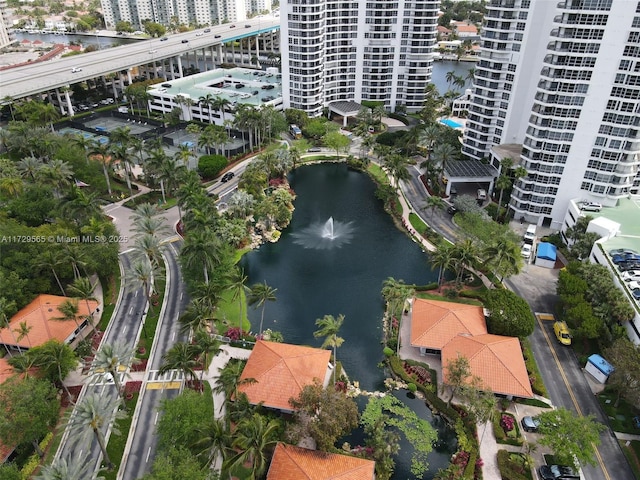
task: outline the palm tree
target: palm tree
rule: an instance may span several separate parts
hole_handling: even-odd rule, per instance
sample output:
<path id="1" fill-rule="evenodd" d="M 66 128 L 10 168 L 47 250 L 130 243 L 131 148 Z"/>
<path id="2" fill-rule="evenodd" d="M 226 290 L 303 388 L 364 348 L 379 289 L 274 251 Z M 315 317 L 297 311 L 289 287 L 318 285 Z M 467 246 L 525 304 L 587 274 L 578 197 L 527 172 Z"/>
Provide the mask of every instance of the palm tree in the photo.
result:
<path id="1" fill-rule="evenodd" d="M 433 159 L 440 167 L 444 172 L 446 169 L 447 162 L 448 162 L 454 159 L 457 155 L 457 151 L 454 147 L 446 143 L 436 145 L 433 149 Z"/>
<path id="2" fill-rule="evenodd" d="M 15 311 L 16 306 L 15 301 L 9 301 L 4 297 L 0 297 L 0 329 L 7 328 L 12 336 L 15 345 L 18 346 L 19 352 L 20 351 L 14 330 L 10 329 L 10 322 L 8 317 L 9 313 Z M 12 356 L 7 344 L 5 342 L 5 348 L 9 356 Z"/>
<path id="3" fill-rule="evenodd" d="M 29 178 L 33 182 L 35 182 L 41 177 L 42 171 L 45 165 L 42 159 L 32 156 L 28 156 L 17 162 L 16 166 L 21 176 L 25 178 Z"/>
<path id="4" fill-rule="evenodd" d="M 248 301 L 249 305 L 255 305 L 255 308 L 262 307 L 259 335 L 262 335 L 265 306 L 267 301 L 275 301 L 276 299 L 275 293 L 277 289 L 270 287 L 265 281 L 262 283 L 256 283 L 251 287 Z"/>
<path id="5" fill-rule="evenodd" d="M 147 233 L 141 235 L 136 237 L 133 249 L 137 252 L 145 256 L 148 262 L 157 266 L 160 264 L 161 254 L 160 250 L 161 246 L 161 242 L 157 236 Z"/>
<path id="6" fill-rule="evenodd" d="M 221 345 L 219 341 L 204 330 L 196 330 L 195 341 L 193 347 L 197 355 L 202 357 L 202 367 L 200 379 L 201 384 L 203 381 L 204 372 L 209 366 L 209 360 L 210 356 L 214 357 L 222 351 L 220 347 Z"/>
<path id="7" fill-rule="evenodd" d="M 186 378 L 191 377 L 192 381 L 196 379 L 195 369 L 197 366 L 197 351 L 194 346 L 184 342 L 178 342 L 172 347 L 162 356 L 163 361 L 158 373 L 163 374 L 171 370 L 181 370 L 184 374 Z"/>
<path id="8" fill-rule="evenodd" d="M 466 267 L 472 264 L 472 263 L 476 257 L 477 249 L 472 240 L 468 239 L 454 246 L 452 258 L 456 273 L 456 284 L 460 284 L 462 280 L 462 276 Z"/>
<path id="9" fill-rule="evenodd" d="M 95 325 L 93 321 L 93 313 L 89 301 L 97 301 L 93 294 L 98 283 L 94 284 L 93 285 L 88 277 L 81 277 L 74 280 L 74 282 L 68 286 L 69 292 L 76 297 L 85 301 L 87 307 L 88 315 L 87 320 L 92 323 L 93 333 L 95 333 Z"/>
<path id="10" fill-rule="evenodd" d="M 148 303 L 150 301 L 151 297 L 155 292 L 155 283 L 157 280 L 162 278 L 162 274 L 157 265 L 150 262 L 145 258 L 134 262 L 127 276 L 127 280 L 133 285 L 139 288 L 142 288 Z"/>
<path id="11" fill-rule="evenodd" d="M 120 402 L 119 397 L 114 398 L 108 395 L 103 395 L 96 393 L 91 393 L 83 398 L 75 407 L 69 420 L 69 427 L 71 432 L 79 435 L 81 443 L 89 444 L 89 435 L 93 434 L 97 440 L 103 456 L 103 461 L 106 465 L 108 470 L 111 471 L 116 467 L 109 457 L 106 448 L 106 442 L 102 428 L 106 425 L 110 425 L 111 434 L 119 434 L 116 422 L 112 422 L 113 419 L 123 418 L 126 414 L 119 410 Z"/>
<path id="12" fill-rule="evenodd" d="M 130 196 L 131 197 L 133 196 L 133 192 L 131 182 L 130 168 L 131 164 L 131 159 L 128 153 L 128 147 L 125 145 L 119 144 L 110 144 L 109 150 L 109 154 L 111 157 L 120 161 L 121 167 L 124 172 L 124 176 L 126 181 Z"/>
<path id="13" fill-rule="evenodd" d="M 219 257 L 221 246 L 220 241 L 206 229 L 194 231 L 188 235 L 180 252 L 180 259 L 183 267 L 188 269 L 200 267 L 203 269 L 204 284 L 209 284 L 209 273 L 219 262 Z"/>
<path id="14" fill-rule="evenodd" d="M 206 106 L 209 113 L 209 123 L 213 123 L 212 119 L 211 110 L 214 106 L 215 98 L 212 94 L 206 94 L 205 96 L 201 96 L 198 100 L 198 104 L 202 107 L 202 106 Z"/>
<path id="15" fill-rule="evenodd" d="M 435 251 L 431 252 L 429 256 L 431 267 L 433 269 L 438 268 L 438 287 L 440 290 L 444 276 L 445 271 L 452 266 L 453 261 L 454 245 L 447 242 L 442 242 Z"/>
<path id="16" fill-rule="evenodd" d="M 344 340 L 343 338 L 338 336 L 338 332 L 342 325 L 345 317 L 340 313 L 336 319 L 331 315 L 326 315 L 322 318 L 315 321 L 315 326 L 321 327 L 313 333 L 314 337 L 317 338 L 324 337 L 324 340 L 320 348 L 332 347 L 334 360 L 333 379 L 335 384 L 336 378 L 336 371 L 337 361 L 336 350 L 343 344 Z"/>
<path id="17" fill-rule="evenodd" d="M 67 395 L 70 402 L 73 403 L 72 396 L 67 387 L 64 383 L 64 379 L 69 372 L 77 365 L 78 360 L 73 351 L 68 345 L 59 342 L 55 340 L 51 340 L 42 345 L 38 350 L 36 364 L 41 370 L 50 371 L 53 366 L 57 374 L 57 379 Z M 63 373 L 63 365 L 65 369 Z"/>
<path id="18" fill-rule="evenodd" d="M 235 267 L 230 273 L 228 277 L 228 282 L 227 289 L 233 291 L 232 298 L 238 300 L 239 312 L 239 328 L 240 334 L 243 330 L 243 313 L 242 306 L 245 299 L 245 295 L 250 289 L 245 285 L 248 278 L 244 273 L 243 268 Z"/>
<path id="19" fill-rule="evenodd" d="M 62 321 L 66 321 L 73 320 L 75 324 L 78 331 L 80 330 L 80 326 L 78 322 L 78 316 L 79 308 L 77 300 L 73 299 L 66 299 L 58 306 L 58 310 L 62 315 L 62 317 L 53 318 L 55 320 Z"/>
<path id="20" fill-rule="evenodd" d="M 427 198 L 427 204 L 426 208 L 430 208 L 431 210 L 431 217 L 433 217 L 434 212 L 436 209 L 440 209 L 444 208 L 445 204 L 444 200 L 440 197 L 435 195 L 432 195 Z"/>
<path id="21" fill-rule="evenodd" d="M 222 420 L 214 418 L 208 418 L 206 425 L 196 428 L 198 439 L 191 446 L 192 449 L 199 458 L 204 459 L 207 465 L 210 466 L 215 458 L 223 456 L 231 444 L 232 437 Z"/>
<path id="22" fill-rule="evenodd" d="M 51 465 L 46 465 L 41 468 L 38 475 L 34 480 L 84 480 L 88 478 L 93 478 L 96 480 L 104 480 L 104 477 L 93 477 L 93 473 L 91 468 L 91 464 L 80 458 L 70 458 L 54 460 Z"/>
<path id="23" fill-rule="evenodd" d="M 105 344 L 97 351 L 93 361 L 94 370 L 94 374 L 98 375 L 104 372 L 109 373 L 113 381 L 119 396 L 123 396 L 122 385 L 120 381 L 119 372 L 124 371 L 132 364 L 134 357 L 134 349 L 122 343 L 115 343 L 111 344 Z"/>
<path id="24" fill-rule="evenodd" d="M 395 153 L 385 157 L 382 162 L 384 167 L 392 178 L 395 184 L 397 190 L 400 186 L 400 180 L 407 180 L 411 177 L 408 170 L 409 160 L 402 155 Z"/>
<path id="25" fill-rule="evenodd" d="M 522 266 L 522 258 L 517 244 L 506 237 L 502 236 L 495 239 L 490 245 L 486 246 L 482 252 L 482 256 L 484 260 L 485 264 L 489 264 L 494 265 L 495 273 L 500 275 L 501 282 L 507 274 L 517 274 Z"/>
<path id="26" fill-rule="evenodd" d="M 249 479 L 254 480 L 261 477 L 265 471 L 271 454 L 271 449 L 277 444 L 278 438 L 278 432 L 280 428 L 280 422 L 274 419 L 267 419 L 258 413 L 254 413 L 251 417 L 241 420 L 234 432 L 234 439 L 231 447 L 238 452 L 225 463 L 226 470 L 231 470 L 237 467 L 242 466 L 249 462 L 251 463 L 250 474 Z"/>
<path id="27" fill-rule="evenodd" d="M 17 176 L 8 176 L 0 179 L 0 191 L 10 196 L 19 197 L 23 190 L 24 184 L 23 180 Z"/>
<path id="28" fill-rule="evenodd" d="M 244 368 L 245 362 L 235 359 L 231 359 L 220 372 L 216 379 L 216 383 L 212 391 L 217 394 L 225 394 L 225 405 L 233 398 L 238 399 L 238 386 L 255 384 L 257 381 L 253 378 L 247 378 L 239 380 Z"/>
<path id="29" fill-rule="evenodd" d="M 112 190 L 110 181 L 109 170 L 110 165 L 111 167 L 112 158 L 110 153 L 108 144 L 95 143 L 89 153 L 92 158 L 99 161 L 102 165 L 103 171 L 105 178 L 108 190 L 109 195 L 112 196 Z"/>
<path id="30" fill-rule="evenodd" d="M 19 328 L 14 330 L 14 332 L 18 334 L 17 338 L 16 339 L 19 343 L 22 339 L 26 337 L 30 348 L 32 347 L 30 338 L 29 337 L 29 333 L 32 329 L 33 327 L 32 326 L 28 326 L 26 322 L 24 321 L 19 323 Z M 19 352 L 21 352 L 19 345 L 18 348 Z"/>
<path id="31" fill-rule="evenodd" d="M 37 268 L 43 268 L 50 269 L 53 274 L 56 281 L 63 295 L 66 296 L 65 291 L 57 274 L 56 268 L 62 264 L 59 253 L 61 253 L 49 248 L 48 249 L 44 249 L 38 258 L 37 264 Z"/>
<path id="32" fill-rule="evenodd" d="M 456 75 L 454 70 L 450 70 L 452 71 L 447 71 L 446 74 L 445 78 L 448 85 L 449 85 L 449 89 L 451 89 L 451 84 L 452 84 L 454 80 Z"/>

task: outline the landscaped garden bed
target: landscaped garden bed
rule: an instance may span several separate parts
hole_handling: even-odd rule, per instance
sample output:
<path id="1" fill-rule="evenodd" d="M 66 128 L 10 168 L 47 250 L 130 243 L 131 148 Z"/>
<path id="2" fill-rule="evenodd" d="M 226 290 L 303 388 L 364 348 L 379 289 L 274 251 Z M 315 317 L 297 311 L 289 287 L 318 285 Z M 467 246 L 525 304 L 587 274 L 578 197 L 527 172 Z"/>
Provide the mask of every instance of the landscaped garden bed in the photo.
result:
<path id="1" fill-rule="evenodd" d="M 493 426 L 495 438 L 498 443 L 520 446 L 523 444 L 523 440 L 520 434 L 518 424 L 515 418 L 512 414 L 506 412 L 496 413 L 493 418 Z"/>
<path id="2" fill-rule="evenodd" d="M 512 452 L 505 450 L 499 450 L 497 454 L 498 466 L 502 479 L 515 480 L 533 480 L 531 469 L 526 456 L 520 453 Z"/>

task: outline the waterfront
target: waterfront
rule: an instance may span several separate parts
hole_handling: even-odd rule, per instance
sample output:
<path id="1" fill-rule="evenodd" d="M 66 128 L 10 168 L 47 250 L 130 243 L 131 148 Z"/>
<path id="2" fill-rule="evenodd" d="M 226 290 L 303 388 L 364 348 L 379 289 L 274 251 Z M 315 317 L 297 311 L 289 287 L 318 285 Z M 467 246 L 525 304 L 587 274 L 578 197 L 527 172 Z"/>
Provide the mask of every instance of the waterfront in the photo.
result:
<path id="1" fill-rule="evenodd" d="M 449 88 L 446 78 L 447 72 L 452 71 L 456 75 L 466 79 L 468 72 L 476 67 L 476 62 L 437 61 L 433 63 L 432 74 L 432 81 L 441 95 L 445 94 Z M 467 79 L 465 88 L 471 88 L 472 81 L 468 80 Z M 452 88 L 463 93 L 463 89 L 456 87 Z"/>
<path id="2" fill-rule="evenodd" d="M 120 36 L 108 36 L 97 34 L 46 34 L 38 33 L 16 32 L 15 37 L 20 42 L 24 40 L 34 41 L 38 40 L 47 44 L 63 44 L 80 43 L 83 47 L 92 46 L 96 46 L 100 49 L 129 44 L 144 40 L 135 38 Z"/>

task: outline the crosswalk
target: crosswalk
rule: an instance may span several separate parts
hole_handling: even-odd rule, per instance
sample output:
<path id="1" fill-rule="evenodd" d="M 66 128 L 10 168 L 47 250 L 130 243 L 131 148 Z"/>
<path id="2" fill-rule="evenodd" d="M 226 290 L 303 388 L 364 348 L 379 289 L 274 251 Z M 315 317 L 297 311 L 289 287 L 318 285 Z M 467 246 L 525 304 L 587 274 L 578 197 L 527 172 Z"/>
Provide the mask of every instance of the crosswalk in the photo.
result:
<path id="1" fill-rule="evenodd" d="M 146 389 L 180 389 L 182 386 L 184 378 L 184 373 L 179 370 L 170 370 L 161 374 L 158 370 L 149 370 L 147 373 L 147 378 Z"/>

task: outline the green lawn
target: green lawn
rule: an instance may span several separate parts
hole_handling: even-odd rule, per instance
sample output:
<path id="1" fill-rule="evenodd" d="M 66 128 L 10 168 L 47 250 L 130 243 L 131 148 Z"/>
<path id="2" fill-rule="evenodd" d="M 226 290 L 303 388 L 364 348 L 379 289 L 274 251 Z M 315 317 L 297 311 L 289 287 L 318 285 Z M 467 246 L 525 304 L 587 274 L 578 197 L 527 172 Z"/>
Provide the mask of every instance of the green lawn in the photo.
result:
<path id="1" fill-rule="evenodd" d="M 636 478 L 640 478 L 640 441 L 631 441 L 627 447 L 627 441 L 619 440 L 620 447 L 627 458 Z"/>
<path id="2" fill-rule="evenodd" d="M 171 208 L 177 204 L 177 200 L 166 195 L 166 202 L 163 203 L 162 192 L 158 190 L 153 190 L 148 193 L 140 195 L 125 202 L 124 205 L 128 208 L 134 209 L 137 206 L 146 203 L 157 204 L 160 208 L 165 210 Z"/>
<path id="3" fill-rule="evenodd" d="M 471 298 L 463 297 L 459 296 L 455 298 L 443 298 L 443 296 L 430 293 L 424 291 L 416 292 L 416 297 L 419 298 L 424 299 L 441 301 L 445 300 L 449 302 L 471 305 L 480 306 L 484 305 L 479 301 Z"/>
<path id="4" fill-rule="evenodd" d="M 610 425 L 614 431 L 633 434 L 640 434 L 640 429 L 636 429 L 633 425 L 633 417 L 638 416 L 640 412 L 635 408 L 623 399 L 620 399 L 619 406 L 615 408 L 616 394 L 610 390 L 606 390 L 597 396 L 599 402 L 608 417 Z"/>
<path id="5" fill-rule="evenodd" d="M 223 335 L 227 328 L 239 326 L 240 308 L 240 304 L 242 305 L 242 327 L 244 331 L 248 331 L 252 328 L 247 317 L 247 307 L 246 296 L 244 292 L 242 293 L 242 297 L 239 303 L 238 298 L 233 298 L 234 292 L 230 290 L 224 290 L 221 295 L 221 300 L 216 311 L 216 326 L 219 334 Z"/>

